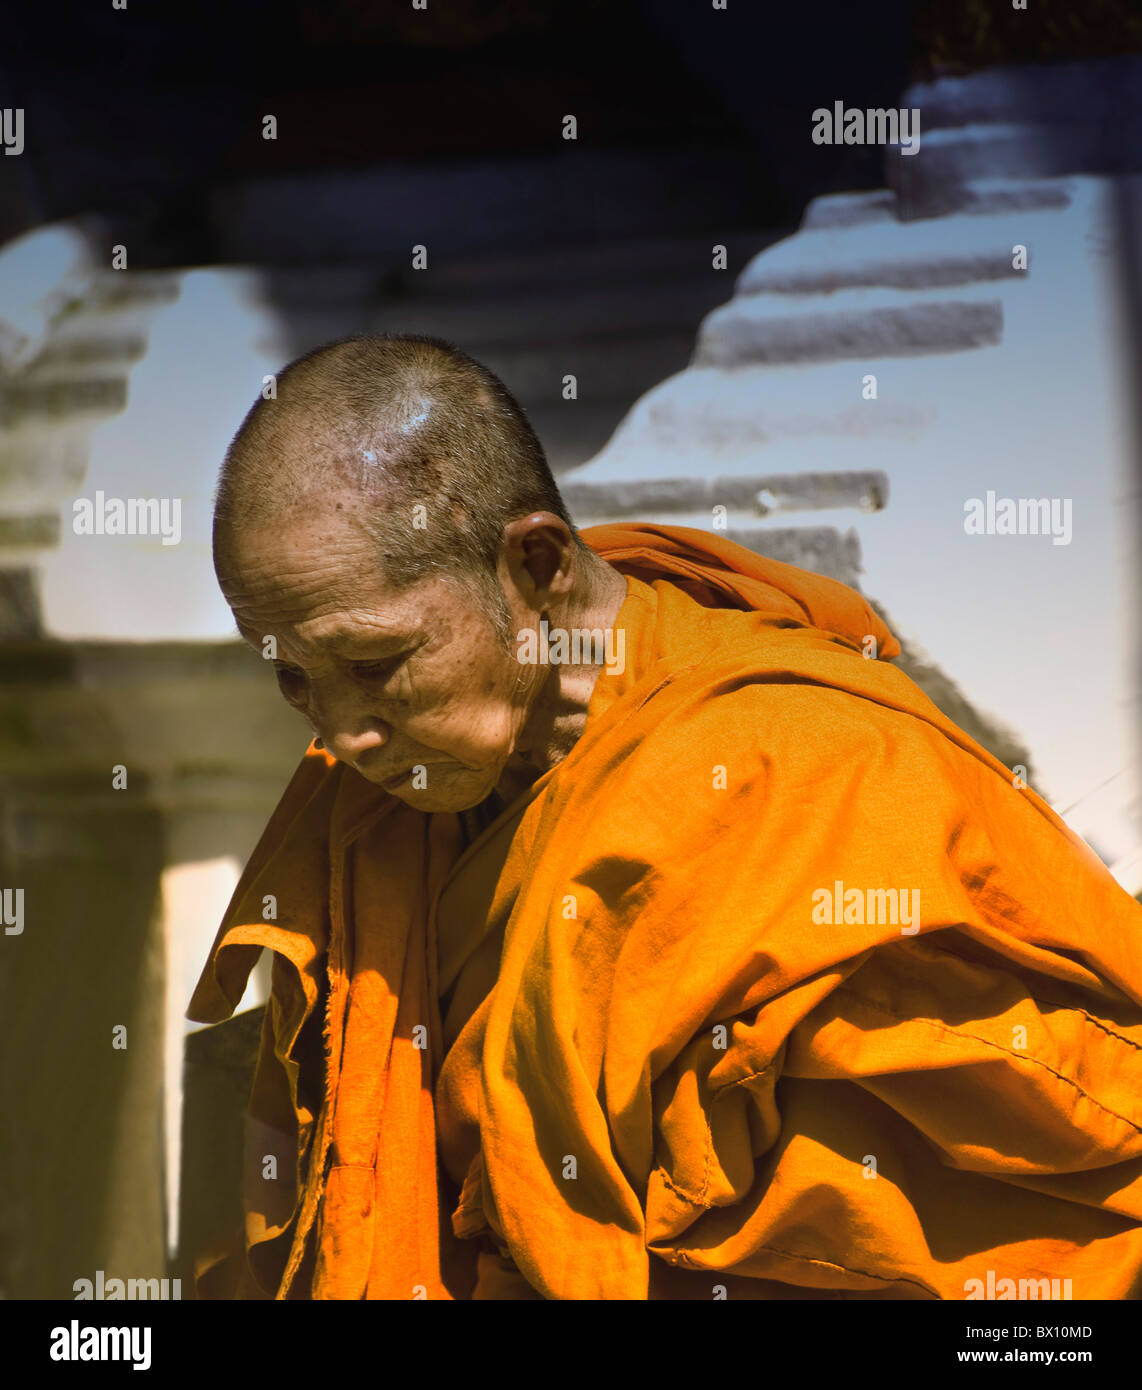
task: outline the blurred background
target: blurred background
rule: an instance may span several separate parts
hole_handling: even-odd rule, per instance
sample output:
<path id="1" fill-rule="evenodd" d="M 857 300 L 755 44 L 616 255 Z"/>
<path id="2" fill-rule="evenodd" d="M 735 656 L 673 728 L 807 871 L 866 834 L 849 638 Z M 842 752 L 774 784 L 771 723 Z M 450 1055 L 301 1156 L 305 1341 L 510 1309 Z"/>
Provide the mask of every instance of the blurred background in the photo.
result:
<path id="1" fill-rule="evenodd" d="M 0 67 L 0 750 L 0 999 L 5 1053 L 0 1071 L 0 1296 L 71 1299 L 78 1278 L 189 1277 L 192 1255 L 239 1218 L 240 1124 L 269 976 L 261 964 L 232 1023 L 202 1029 L 182 1016 L 236 879 L 307 740 L 262 663 L 239 641 L 213 580 L 209 543 L 212 490 L 225 447 L 269 375 L 316 344 L 363 330 L 445 336 L 499 374 L 528 411 L 579 523 L 631 518 L 725 530 L 746 546 L 854 584 L 880 608 L 905 646 L 900 663 L 955 721 L 1029 781 L 1137 896 L 1142 890 L 1137 618 L 1142 576 L 1142 18 L 1128 0 L 1038 1 L 1026 11 L 961 0 L 777 7 L 664 0 L 431 0 L 427 9 L 363 0 L 25 10 L 7 23 Z M 965 504 L 988 495 L 1069 502 L 1070 537 L 965 533 Z M 814 110 L 919 109 L 920 147 L 813 143 Z M 77 501 L 105 516 L 109 499 L 158 499 L 178 521 L 178 536 L 77 531 Z"/>

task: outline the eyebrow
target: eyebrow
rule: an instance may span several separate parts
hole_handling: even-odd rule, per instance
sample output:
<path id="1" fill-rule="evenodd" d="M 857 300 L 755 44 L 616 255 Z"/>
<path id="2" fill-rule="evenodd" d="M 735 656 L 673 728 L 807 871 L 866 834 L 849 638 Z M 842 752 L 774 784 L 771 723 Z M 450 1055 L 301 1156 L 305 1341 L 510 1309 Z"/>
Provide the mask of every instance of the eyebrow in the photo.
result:
<path id="1" fill-rule="evenodd" d="M 419 640 L 422 635 L 421 631 L 384 634 L 378 631 L 371 636 L 340 627 L 331 630 L 323 636 L 322 643 L 329 648 L 360 647 L 400 650 Z M 242 639 L 256 646 L 261 646 L 264 636 L 256 634 L 250 629 L 236 623 L 235 631 Z"/>
<path id="2" fill-rule="evenodd" d="M 417 636 L 419 632 L 386 633 L 381 629 L 374 629 L 366 633 L 344 628 L 335 628 L 326 633 L 322 639 L 328 646 L 397 646 L 406 644 Z"/>

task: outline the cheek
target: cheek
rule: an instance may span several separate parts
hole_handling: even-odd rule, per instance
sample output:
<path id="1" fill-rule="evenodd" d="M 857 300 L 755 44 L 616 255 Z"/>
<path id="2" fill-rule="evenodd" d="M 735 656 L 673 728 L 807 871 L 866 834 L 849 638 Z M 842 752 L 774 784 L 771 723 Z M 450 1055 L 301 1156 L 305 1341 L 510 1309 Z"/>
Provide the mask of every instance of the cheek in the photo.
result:
<path id="1" fill-rule="evenodd" d="M 407 731 L 411 736 L 421 738 L 443 751 L 450 752 L 477 763 L 502 754 L 509 750 L 522 724 L 523 709 L 513 700 L 519 669 L 511 669 L 504 663 L 494 665 L 486 659 L 479 669 L 469 669 L 460 682 L 438 692 L 439 698 L 408 722 Z"/>

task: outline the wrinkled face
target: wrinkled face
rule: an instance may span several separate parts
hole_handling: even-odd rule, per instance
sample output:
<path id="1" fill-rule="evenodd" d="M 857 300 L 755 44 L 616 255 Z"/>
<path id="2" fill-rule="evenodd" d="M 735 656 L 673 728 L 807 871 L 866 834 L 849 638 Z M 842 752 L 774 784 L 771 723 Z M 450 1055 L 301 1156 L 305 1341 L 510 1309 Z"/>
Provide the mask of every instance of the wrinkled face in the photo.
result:
<path id="1" fill-rule="evenodd" d="M 505 647 L 487 615 L 487 601 L 474 585 L 471 594 L 448 580 L 430 579 L 400 593 L 387 588 L 378 569 L 375 543 L 338 519 L 308 518 L 273 529 L 249 532 L 230 538 L 218 559 L 219 581 L 242 636 L 263 655 L 269 645 L 280 690 L 334 756 L 415 808 L 427 811 L 455 811 L 474 807 L 493 790 L 519 740 L 537 689 L 538 669 L 517 663 L 514 642 Z M 507 593 L 513 632 L 536 621 L 516 594 Z"/>

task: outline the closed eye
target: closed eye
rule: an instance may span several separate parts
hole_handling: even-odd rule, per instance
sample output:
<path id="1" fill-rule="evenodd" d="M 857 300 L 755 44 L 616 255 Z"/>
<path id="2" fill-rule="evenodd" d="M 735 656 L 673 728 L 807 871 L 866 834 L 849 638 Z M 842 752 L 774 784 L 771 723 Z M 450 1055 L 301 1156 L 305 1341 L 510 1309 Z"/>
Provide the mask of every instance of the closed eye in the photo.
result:
<path id="1" fill-rule="evenodd" d="M 273 668 L 280 685 L 293 684 L 304 679 L 304 673 L 297 668 L 279 661 L 273 661 Z"/>
<path id="2" fill-rule="evenodd" d="M 352 669 L 354 676 L 367 680 L 382 678 L 393 672 L 404 659 L 403 655 L 381 661 L 352 663 Z"/>
<path id="3" fill-rule="evenodd" d="M 377 661 L 352 663 L 351 668 L 354 675 L 367 679 L 377 677 L 392 671 L 404 660 L 404 656 Z M 305 675 L 301 670 L 281 661 L 273 661 L 273 667 L 277 673 L 294 678 L 301 678 Z"/>

